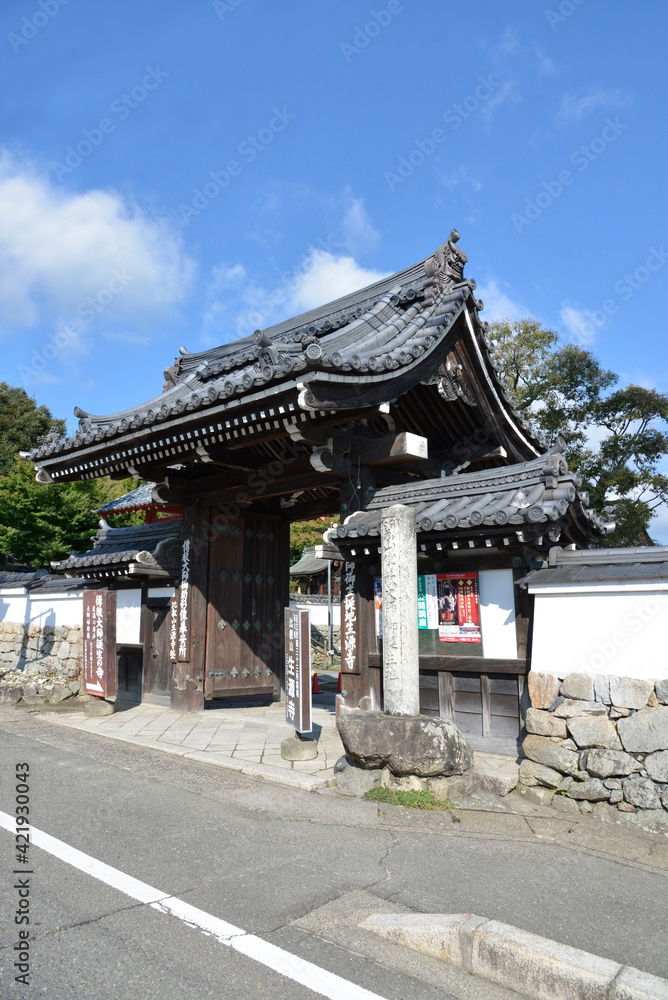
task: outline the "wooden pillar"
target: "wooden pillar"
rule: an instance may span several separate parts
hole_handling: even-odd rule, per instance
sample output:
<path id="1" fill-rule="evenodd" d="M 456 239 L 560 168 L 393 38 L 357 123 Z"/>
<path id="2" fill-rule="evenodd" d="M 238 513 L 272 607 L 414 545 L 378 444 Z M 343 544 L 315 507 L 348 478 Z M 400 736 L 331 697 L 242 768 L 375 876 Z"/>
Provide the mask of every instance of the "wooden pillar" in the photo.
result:
<path id="1" fill-rule="evenodd" d="M 176 658 L 173 665 L 170 705 L 172 709 L 183 711 L 201 710 L 204 706 L 204 682 L 206 666 L 206 633 L 208 590 L 208 559 L 209 537 L 208 510 L 199 500 L 183 508 L 181 552 L 181 575 L 175 603 L 177 613 L 176 642 Z"/>

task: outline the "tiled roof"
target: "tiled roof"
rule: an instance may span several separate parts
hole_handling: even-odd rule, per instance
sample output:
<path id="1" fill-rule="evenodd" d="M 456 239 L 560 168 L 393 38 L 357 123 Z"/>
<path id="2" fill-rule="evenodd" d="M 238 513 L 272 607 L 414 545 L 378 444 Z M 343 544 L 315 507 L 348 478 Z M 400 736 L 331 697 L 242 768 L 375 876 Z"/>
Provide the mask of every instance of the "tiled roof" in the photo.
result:
<path id="1" fill-rule="evenodd" d="M 459 236 L 455 231 L 435 253 L 406 269 L 347 296 L 240 340 L 194 354 L 181 349 L 181 356 L 168 371 L 165 392 L 140 406 L 100 417 L 75 409 L 80 419 L 77 434 L 61 440 L 54 430 L 29 455 L 47 478 L 98 475 L 144 461 L 152 449 L 178 463 L 179 455 L 199 444 L 183 431 L 198 420 L 211 420 L 201 444 L 250 441 L 253 431 L 281 427 L 285 418 L 294 419 L 294 412 L 331 413 L 362 406 L 373 407 L 402 395 L 421 383 L 435 385 L 446 401 L 478 404 L 456 362 L 442 362 L 443 346 L 461 316 L 481 385 L 490 398 L 484 405 L 492 408 L 516 458 L 536 456 L 544 449 L 536 433 L 515 410 L 497 371 L 493 350 L 484 338 L 489 326 L 478 318 L 484 304 L 474 297 L 475 281 L 462 277 L 467 256 L 456 246 Z M 289 407 L 271 405 L 289 390 L 294 400 Z M 249 405 L 255 409 L 251 416 L 236 416 Z"/>
<path id="2" fill-rule="evenodd" d="M 149 567 L 173 567 L 174 561 L 174 543 L 180 539 L 181 529 L 181 521 L 169 521 L 133 527 L 111 528 L 104 521 L 95 537 L 93 547 L 84 554 L 72 553 L 69 558 L 51 563 L 54 571 L 63 572 L 79 571 L 84 575 L 94 574 L 104 571 L 125 572 L 130 563 L 139 563 Z"/>
<path id="3" fill-rule="evenodd" d="M 119 513 L 123 511 L 135 509 L 154 505 L 155 502 L 152 497 L 152 492 L 155 486 L 153 482 L 146 482 L 138 486 L 133 490 L 101 506 L 93 513 Z"/>
<path id="4" fill-rule="evenodd" d="M 668 579 L 668 546 L 648 546 L 642 547 L 595 549 L 577 551 L 555 548 L 551 549 L 546 563 L 540 568 L 534 569 L 519 582 L 523 585 L 555 585 L 567 583 L 574 583 L 626 581 L 649 582 Z"/>
<path id="5" fill-rule="evenodd" d="M 330 561 L 316 557 L 314 547 L 308 547 L 304 549 L 301 557 L 296 563 L 291 566 L 289 571 L 291 576 L 308 576 L 320 573 L 327 570 Z"/>
<path id="6" fill-rule="evenodd" d="M 546 534 L 553 528 L 557 529 L 569 513 L 579 521 L 586 536 L 607 535 L 615 528 L 588 506 L 588 494 L 580 490 L 581 478 L 577 473 L 570 472 L 563 456 L 559 452 L 546 454 L 530 462 L 472 473 L 467 473 L 377 490 L 366 510 L 351 514 L 341 526 L 330 528 L 325 537 L 339 547 L 373 537 L 379 538 L 383 510 L 395 504 L 404 504 L 415 508 L 418 535 L 439 532 L 463 534 L 468 531 L 506 532 L 524 528 L 544 528 Z"/>

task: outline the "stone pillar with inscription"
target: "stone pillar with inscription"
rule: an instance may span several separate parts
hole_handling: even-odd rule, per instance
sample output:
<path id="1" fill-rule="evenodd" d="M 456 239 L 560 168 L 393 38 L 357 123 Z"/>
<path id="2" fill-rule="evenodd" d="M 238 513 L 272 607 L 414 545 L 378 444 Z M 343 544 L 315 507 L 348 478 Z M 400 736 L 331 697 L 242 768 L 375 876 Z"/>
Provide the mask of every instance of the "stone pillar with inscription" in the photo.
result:
<path id="1" fill-rule="evenodd" d="M 383 510 L 381 527 L 382 586 L 383 596 L 383 675 L 384 709 L 387 714 L 401 716 L 419 716 L 419 673 L 417 595 L 417 554 L 415 512 L 405 505 L 395 505 Z"/>

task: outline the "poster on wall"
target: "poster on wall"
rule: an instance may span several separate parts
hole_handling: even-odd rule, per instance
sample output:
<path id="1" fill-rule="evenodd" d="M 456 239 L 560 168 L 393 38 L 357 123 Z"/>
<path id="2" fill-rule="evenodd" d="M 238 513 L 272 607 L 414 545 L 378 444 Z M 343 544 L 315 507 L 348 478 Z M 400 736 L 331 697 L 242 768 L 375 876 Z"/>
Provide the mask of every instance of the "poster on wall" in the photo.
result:
<path id="1" fill-rule="evenodd" d="M 380 578 L 374 578 L 374 609 L 375 615 L 376 635 L 381 638 L 383 633 L 382 620 L 382 582 Z"/>
<path id="2" fill-rule="evenodd" d="M 423 629 L 437 629 L 439 624 L 438 613 L 437 578 L 436 574 L 418 575 L 418 628 Z"/>
<path id="3" fill-rule="evenodd" d="M 478 578 L 476 572 L 437 574 L 437 593 L 439 640 L 443 642 L 481 642 L 478 588 Z"/>

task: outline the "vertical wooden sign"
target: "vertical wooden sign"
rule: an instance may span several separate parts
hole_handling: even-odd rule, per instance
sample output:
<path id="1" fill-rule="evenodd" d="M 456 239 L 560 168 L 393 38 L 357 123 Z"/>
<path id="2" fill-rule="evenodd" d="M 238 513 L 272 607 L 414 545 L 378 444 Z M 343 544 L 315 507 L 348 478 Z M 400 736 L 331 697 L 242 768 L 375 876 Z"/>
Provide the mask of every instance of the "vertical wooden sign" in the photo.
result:
<path id="1" fill-rule="evenodd" d="M 311 732 L 312 726 L 311 651 L 310 634 L 310 611 L 288 608 L 284 609 L 286 667 L 285 672 L 286 696 L 286 721 L 299 733 Z"/>
<path id="2" fill-rule="evenodd" d="M 118 673 L 116 647 L 116 612 L 117 596 L 115 591 L 103 591 L 85 590 L 83 596 L 83 690 L 85 694 L 108 698 L 116 696 L 118 689 Z"/>
<path id="3" fill-rule="evenodd" d="M 341 639 L 342 643 L 341 664 L 341 671 L 347 673 L 359 673 L 358 658 L 358 628 L 357 605 L 356 566 L 354 562 L 346 562 L 343 567 L 342 578 L 341 619 Z"/>
<path id="4" fill-rule="evenodd" d="M 182 544 L 182 553 L 180 582 L 178 594 L 177 661 L 190 661 L 190 623 L 189 619 L 190 607 L 191 561 L 191 544 L 190 539 L 185 539 Z"/>

